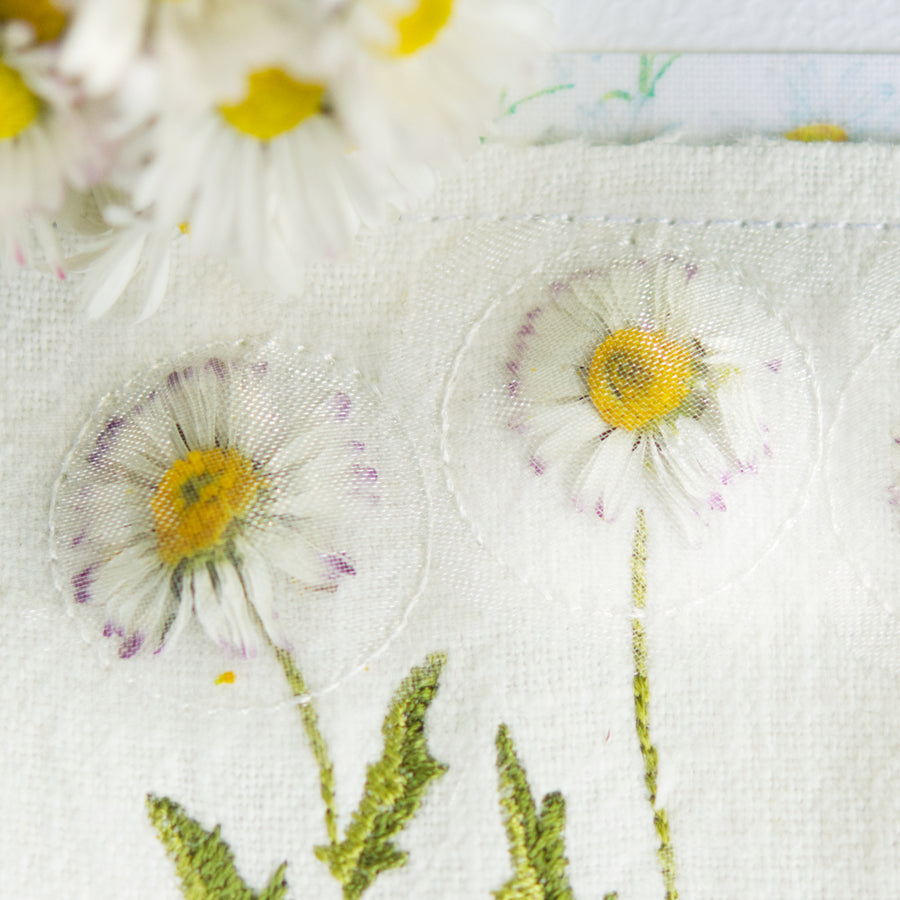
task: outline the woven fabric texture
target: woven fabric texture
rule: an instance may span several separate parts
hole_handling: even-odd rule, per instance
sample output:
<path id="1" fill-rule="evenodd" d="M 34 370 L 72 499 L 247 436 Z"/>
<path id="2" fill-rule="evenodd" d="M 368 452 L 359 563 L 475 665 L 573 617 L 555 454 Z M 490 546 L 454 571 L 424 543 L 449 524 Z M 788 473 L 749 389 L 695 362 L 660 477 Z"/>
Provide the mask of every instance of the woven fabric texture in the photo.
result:
<path id="1" fill-rule="evenodd" d="M 325 841 L 317 769 L 275 657 L 246 660 L 225 655 L 196 627 L 158 658 L 103 663 L 55 584 L 49 560 L 51 497 L 69 450 L 102 398 L 157 362 L 210 343 L 275 338 L 285 347 L 303 346 L 353 380 L 400 434 L 416 510 L 415 577 L 401 578 L 387 618 L 374 624 L 363 597 L 341 629 L 381 629 L 364 667 L 315 693 L 320 728 L 331 749 L 341 829 L 360 800 L 367 766 L 381 754 L 381 724 L 395 689 L 431 652 L 447 654 L 440 687 L 427 713 L 428 750 L 447 768 L 395 843 L 409 854 L 406 865 L 380 875 L 365 897 L 466 900 L 500 890 L 513 874 L 498 789 L 496 730 L 506 723 L 536 799 L 557 790 L 566 800 L 565 847 L 573 896 L 643 900 L 665 896 L 635 719 L 631 549 L 634 520 L 592 524 L 596 550 L 554 561 L 568 509 L 538 510 L 485 496 L 479 460 L 494 465 L 499 439 L 464 401 L 466 378 L 485 380 L 482 320 L 504 331 L 492 309 L 559 275 L 568 258 L 584 270 L 591 247 L 600 255 L 671 251 L 715 268 L 755 312 L 734 317 L 736 348 L 762 347 L 757 321 L 784 351 L 783 375 L 792 379 L 790 422 L 779 425 L 791 464 L 741 476 L 749 499 L 715 514 L 715 554 L 648 517 L 646 606 L 641 617 L 651 695 L 651 736 L 658 755 L 657 807 L 666 808 L 679 895 L 684 898 L 884 898 L 897 894 L 900 755 L 898 565 L 900 464 L 890 448 L 899 435 L 900 152 L 882 145 L 804 146 L 758 143 L 708 149 L 661 144 L 597 149 L 575 143 L 528 149 L 486 145 L 419 210 L 363 238 L 346 260 L 309 266 L 295 297 L 247 291 L 225 271 L 181 254 L 162 310 L 142 323 L 128 299 L 100 321 L 87 321 L 65 284 L 35 273 L 16 276 L 3 285 L 0 532 L 0 679 L 3 701 L 0 851 L 4 897 L 142 900 L 182 897 L 177 875 L 145 813 L 146 794 L 171 797 L 210 830 L 219 822 L 244 880 L 258 891 L 286 859 L 289 897 L 339 898 L 342 889 L 312 850 Z M 325 660 L 334 634 L 326 629 L 303 638 Z M 504 471 L 532 491 L 527 455 L 518 471 Z"/>

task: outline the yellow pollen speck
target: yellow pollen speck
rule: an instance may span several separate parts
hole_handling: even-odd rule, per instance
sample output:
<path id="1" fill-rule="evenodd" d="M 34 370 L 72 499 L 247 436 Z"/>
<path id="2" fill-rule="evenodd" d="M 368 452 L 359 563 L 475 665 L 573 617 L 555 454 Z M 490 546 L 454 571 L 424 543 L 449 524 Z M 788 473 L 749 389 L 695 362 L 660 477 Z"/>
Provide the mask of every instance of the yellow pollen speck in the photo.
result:
<path id="1" fill-rule="evenodd" d="M 398 34 L 397 42 L 393 50 L 394 54 L 398 56 L 410 55 L 432 42 L 447 23 L 452 12 L 453 0 L 419 0 L 414 10 L 397 21 L 396 26 Z"/>
<path id="2" fill-rule="evenodd" d="M 248 508 L 256 498 L 261 482 L 253 470 L 252 462 L 234 449 L 215 449 L 189 452 L 186 458 L 176 460 L 158 484 L 150 502 L 154 517 L 158 553 L 163 562 L 173 567 L 182 561 L 219 547 L 228 537 L 229 528 Z"/>
<path id="3" fill-rule="evenodd" d="M 224 684 L 233 684 L 236 677 L 234 671 L 226 671 L 219 675 L 215 680 L 215 685 Z"/>
<path id="4" fill-rule="evenodd" d="M 590 397 L 603 419 L 611 426 L 635 431 L 677 409 L 689 396 L 694 372 L 693 359 L 690 350 L 659 332 L 628 328 L 614 332 L 595 349 L 589 369 L 588 382 Z"/>
<path id="5" fill-rule="evenodd" d="M 11 20 L 27 21 L 34 28 L 36 40 L 41 43 L 54 41 L 61 35 L 67 23 L 66 15 L 48 0 L 0 0 L 0 22 Z"/>
<path id="6" fill-rule="evenodd" d="M 219 111 L 225 120 L 238 131 L 262 141 L 269 140 L 293 129 L 304 120 L 321 112 L 324 88 L 321 84 L 299 82 L 278 68 L 270 68 L 252 73 L 247 77 L 247 94 L 239 103 L 219 106 Z"/>
<path id="7" fill-rule="evenodd" d="M 40 100 L 30 91 L 19 72 L 0 61 L 0 140 L 17 136 L 32 124 L 40 112 Z"/>
<path id="8" fill-rule="evenodd" d="M 186 235 L 190 234 L 190 224 L 186 221 L 182 221 L 178 226 L 179 230 L 182 234 Z"/>
<path id="9" fill-rule="evenodd" d="M 846 142 L 848 137 L 847 132 L 839 126 L 825 123 L 815 123 L 802 126 L 784 134 L 785 139 L 802 142 Z"/>

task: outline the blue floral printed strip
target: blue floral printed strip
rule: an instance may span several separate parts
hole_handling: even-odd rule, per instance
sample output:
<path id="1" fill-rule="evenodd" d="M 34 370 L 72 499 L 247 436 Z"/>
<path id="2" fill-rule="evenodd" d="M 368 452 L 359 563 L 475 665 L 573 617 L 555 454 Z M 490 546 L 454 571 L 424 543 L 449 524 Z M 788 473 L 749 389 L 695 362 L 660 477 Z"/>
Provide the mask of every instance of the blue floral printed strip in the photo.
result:
<path id="1" fill-rule="evenodd" d="M 900 57 L 884 54 L 611 54 L 561 53 L 545 58 L 536 81 L 518 93 L 513 87 L 503 95 L 493 137 L 551 141 L 580 137 L 599 142 L 631 143 L 658 138 L 695 143 L 731 141 L 754 135 L 802 140 L 900 141 Z"/>

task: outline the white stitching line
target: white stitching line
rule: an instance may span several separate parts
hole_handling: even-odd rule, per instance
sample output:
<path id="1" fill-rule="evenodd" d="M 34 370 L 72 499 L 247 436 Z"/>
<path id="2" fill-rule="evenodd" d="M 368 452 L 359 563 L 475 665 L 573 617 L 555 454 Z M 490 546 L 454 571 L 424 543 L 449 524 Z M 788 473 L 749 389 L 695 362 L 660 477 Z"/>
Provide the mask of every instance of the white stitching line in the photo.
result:
<path id="1" fill-rule="evenodd" d="M 512 215 L 485 213 L 463 213 L 452 215 L 403 215 L 398 222 L 407 225 L 434 224 L 457 222 L 482 222 L 519 223 L 531 221 L 560 222 L 594 222 L 615 225 L 642 225 L 647 224 L 677 226 L 710 227 L 730 226 L 740 228 L 770 228 L 776 230 L 796 229 L 801 230 L 878 230 L 883 231 L 900 229 L 900 222 L 798 222 L 777 220 L 709 218 L 687 219 L 645 216 L 636 217 L 604 215 L 576 215 L 565 213 L 541 213 Z"/>

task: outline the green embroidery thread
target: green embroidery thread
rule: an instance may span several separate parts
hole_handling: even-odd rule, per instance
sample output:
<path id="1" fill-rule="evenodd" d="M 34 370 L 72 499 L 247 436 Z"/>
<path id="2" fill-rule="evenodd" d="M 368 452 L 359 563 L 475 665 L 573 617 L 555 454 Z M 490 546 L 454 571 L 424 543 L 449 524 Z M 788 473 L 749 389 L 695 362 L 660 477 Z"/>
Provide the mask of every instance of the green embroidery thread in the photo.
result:
<path id="1" fill-rule="evenodd" d="M 229 845 L 221 838 L 218 824 L 211 833 L 187 815 L 181 806 L 168 798 L 148 795 L 146 802 L 148 814 L 168 854 L 174 861 L 186 900 L 283 900 L 288 888 L 285 878 L 287 863 L 283 863 L 273 875 L 267 887 L 259 895 L 248 887 L 237 871 Z"/>
<path id="2" fill-rule="evenodd" d="M 666 810 L 658 808 L 656 804 L 658 765 L 658 753 L 651 740 L 649 724 L 650 693 L 647 660 L 647 641 L 646 632 L 638 614 L 646 609 L 647 589 L 646 571 L 647 549 L 647 530 L 645 513 L 641 508 L 637 515 L 632 556 L 632 595 L 635 614 L 632 620 L 632 636 L 635 673 L 633 681 L 636 729 L 645 768 L 645 781 L 654 815 L 654 824 L 661 843 L 656 853 L 660 861 L 666 891 L 665 900 L 677 900 L 678 894 L 675 885 L 675 864 Z"/>
<path id="3" fill-rule="evenodd" d="M 503 813 L 514 874 L 501 889 L 493 892 L 495 900 L 575 900 L 566 870 L 568 865 L 563 834 L 565 823 L 565 801 L 561 793 L 553 792 L 544 796 L 539 812 L 507 726 L 503 723 L 498 730 L 496 740 L 501 809 Z M 603 900 L 616 900 L 617 893 L 606 894 Z"/>
<path id="4" fill-rule="evenodd" d="M 275 655 L 281 665 L 293 694 L 301 701 L 297 707 L 311 748 L 319 770 L 321 795 L 325 808 L 325 816 L 326 830 L 329 842 L 333 845 L 338 842 L 338 834 L 334 795 L 335 791 L 335 782 L 334 771 L 326 743 L 319 729 L 317 713 L 308 694 L 304 679 L 289 653 L 285 650 L 275 647 Z"/>
<path id="5" fill-rule="evenodd" d="M 384 747 L 381 759 L 368 767 L 363 796 L 342 841 L 315 848 L 316 856 L 328 865 L 332 874 L 342 884 L 344 900 L 357 900 L 381 872 L 403 866 L 407 860 L 407 853 L 396 848 L 391 840 L 413 818 L 430 783 L 446 771 L 448 767 L 431 756 L 426 744 L 425 715 L 439 688 L 439 677 L 445 662 L 444 654 L 434 654 L 420 667 L 414 668 L 395 693 L 383 725 Z"/>
<path id="6" fill-rule="evenodd" d="M 496 736 L 497 762 L 500 785 L 500 803 L 504 816 L 514 875 L 500 890 L 493 892 L 497 900 L 575 900 L 568 880 L 563 831 L 565 823 L 565 801 L 559 791 L 545 795 L 538 814 L 525 772 L 518 758 L 507 725 L 500 725 Z"/>

